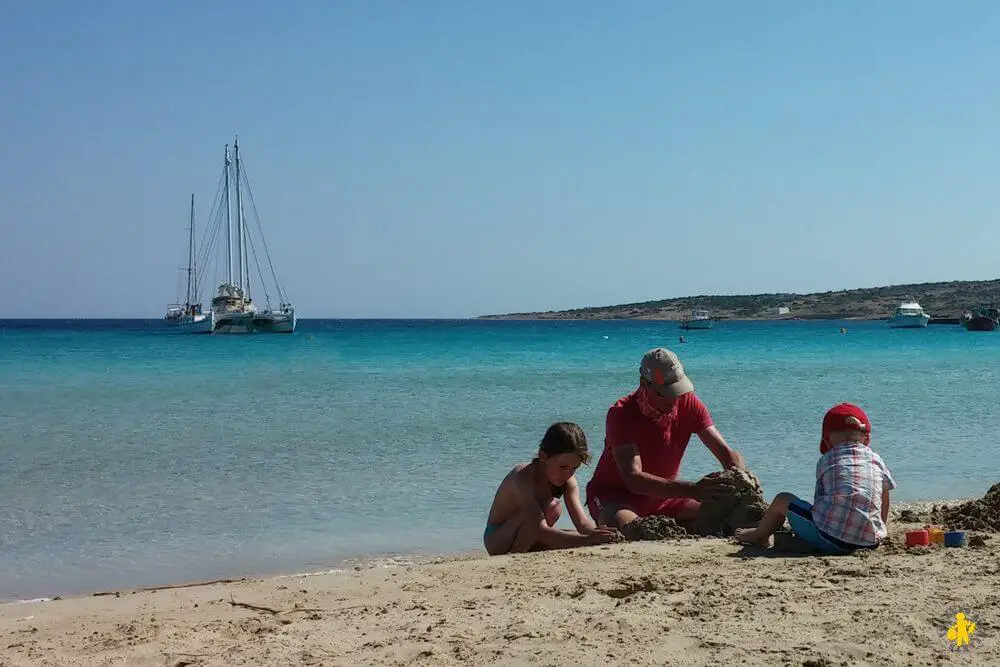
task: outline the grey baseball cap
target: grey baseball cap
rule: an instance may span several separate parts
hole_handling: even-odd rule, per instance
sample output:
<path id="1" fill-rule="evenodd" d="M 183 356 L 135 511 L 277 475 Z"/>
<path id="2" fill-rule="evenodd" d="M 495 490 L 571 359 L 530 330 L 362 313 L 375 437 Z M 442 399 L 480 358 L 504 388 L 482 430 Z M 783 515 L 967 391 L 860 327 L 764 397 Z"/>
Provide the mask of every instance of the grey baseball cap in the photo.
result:
<path id="1" fill-rule="evenodd" d="M 675 398 L 694 391 L 694 385 L 685 373 L 683 365 L 675 353 L 665 348 L 655 348 L 650 350 L 643 356 L 640 368 L 640 376 L 652 384 L 658 393 L 666 397 Z"/>

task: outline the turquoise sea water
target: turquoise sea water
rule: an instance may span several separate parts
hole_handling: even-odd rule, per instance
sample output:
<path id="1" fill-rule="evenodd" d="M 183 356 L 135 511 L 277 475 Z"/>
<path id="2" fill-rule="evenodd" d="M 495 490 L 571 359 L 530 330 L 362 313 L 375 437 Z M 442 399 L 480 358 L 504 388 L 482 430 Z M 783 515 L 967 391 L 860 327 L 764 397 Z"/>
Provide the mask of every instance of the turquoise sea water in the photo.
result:
<path id="1" fill-rule="evenodd" d="M 967 332 L 958 326 L 938 325 L 921 330 L 889 330 L 883 322 L 722 322 L 714 330 L 682 332 L 668 322 L 303 321 L 295 336 L 166 336 L 159 321 L 0 322 L 0 599 L 26 598 L 217 577 L 335 568 L 350 559 L 388 555 L 423 555 L 481 549 L 482 524 L 497 483 L 514 463 L 530 459 L 545 428 L 556 419 L 581 423 L 596 455 L 602 446 L 604 413 L 614 400 L 634 388 L 641 354 L 662 344 L 677 350 L 726 439 L 745 454 L 770 496 L 783 489 L 811 497 L 821 418 L 828 406 L 846 400 L 864 405 L 874 423 L 874 442 L 897 479 L 896 501 L 979 496 L 999 478 L 997 434 L 1000 334 Z M 697 478 L 717 465 L 695 437 L 681 470 L 684 478 Z M 581 470 L 582 485 L 593 470 Z"/>

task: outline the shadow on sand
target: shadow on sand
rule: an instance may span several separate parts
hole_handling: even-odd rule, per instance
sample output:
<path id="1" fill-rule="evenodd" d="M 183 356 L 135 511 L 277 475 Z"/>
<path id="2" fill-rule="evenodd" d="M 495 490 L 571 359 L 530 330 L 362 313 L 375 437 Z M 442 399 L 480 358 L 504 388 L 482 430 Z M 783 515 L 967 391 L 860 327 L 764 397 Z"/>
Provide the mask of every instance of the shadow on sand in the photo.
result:
<path id="1" fill-rule="evenodd" d="M 815 549 L 807 542 L 787 530 L 775 532 L 773 546 L 768 548 L 755 545 L 746 545 L 734 540 L 734 544 L 742 548 L 738 551 L 730 554 L 731 557 L 742 558 L 788 558 L 849 556 L 854 554 L 849 553 L 839 554 L 834 554 Z"/>
<path id="2" fill-rule="evenodd" d="M 822 557 L 829 557 L 830 554 L 819 552 L 787 551 L 771 548 L 747 545 L 739 545 L 739 543 L 734 543 L 742 547 L 739 551 L 728 554 L 729 557 L 746 559 L 753 558 L 799 558 Z"/>

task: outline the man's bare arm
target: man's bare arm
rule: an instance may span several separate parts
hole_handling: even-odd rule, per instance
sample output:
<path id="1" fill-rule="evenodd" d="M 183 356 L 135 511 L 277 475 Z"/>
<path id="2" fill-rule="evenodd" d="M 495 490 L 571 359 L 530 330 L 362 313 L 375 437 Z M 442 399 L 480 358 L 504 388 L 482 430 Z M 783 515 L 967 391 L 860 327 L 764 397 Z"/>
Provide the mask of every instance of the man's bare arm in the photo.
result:
<path id="1" fill-rule="evenodd" d="M 733 467 L 746 469 L 746 464 L 745 460 L 739 452 L 729 446 L 717 428 L 713 425 L 698 433 L 699 438 L 711 452 L 720 463 L 725 470 Z"/>
<path id="2" fill-rule="evenodd" d="M 642 470 L 641 458 L 635 445 L 623 445 L 612 449 L 615 462 L 629 491 L 635 494 L 662 498 L 689 497 L 699 498 L 700 490 L 695 483 L 680 480 L 670 481 Z"/>

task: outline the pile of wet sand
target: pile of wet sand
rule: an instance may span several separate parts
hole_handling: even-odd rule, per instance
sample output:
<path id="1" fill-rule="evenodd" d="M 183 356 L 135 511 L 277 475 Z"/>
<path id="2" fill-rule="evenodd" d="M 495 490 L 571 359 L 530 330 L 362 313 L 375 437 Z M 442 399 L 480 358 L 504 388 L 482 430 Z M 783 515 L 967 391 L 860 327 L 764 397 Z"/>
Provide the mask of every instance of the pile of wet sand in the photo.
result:
<path id="1" fill-rule="evenodd" d="M 716 476 L 717 481 L 731 491 L 718 499 L 703 502 L 694 523 L 693 531 L 700 536 L 710 536 L 731 537 L 737 528 L 751 528 L 756 526 L 763 517 L 768 505 L 764 498 L 762 487 L 758 478 L 751 471 L 736 469 L 729 469 Z"/>
<path id="2" fill-rule="evenodd" d="M 953 530 L 971 530 L 996 533 L 1000 532 L 1000 482 L 993 485 L 981 499 L 969 501 L 952 506 L 946 505 L 932 508 L 929 517 L 931 522 Z"/>
<path id="3" fill-rule="evenodd" d="M 725 489 L 726 493 L 716 499 L 703 502 L 695 520 L 686 527 L 680 525 L 673 519 L 661 516 L 651 516 L 638 519 L 626 525 L 622 532 L 628 541 L 672 539 L 702 536 L 728 537 L 732 535 L 736 528 L 757 526 L 767 508 L 760 482 L 754 474 L 744 470 L 731 469 L 713 475 L 720 487 Z"/>
<path id="4" fill-rule="evenodd" d="M 691 537 L 688 532 L 673 519 L 667 517 L 654 515 L 639 518 L 625 525 L 621 532 L 627 541 L 673 539 Z"/>

